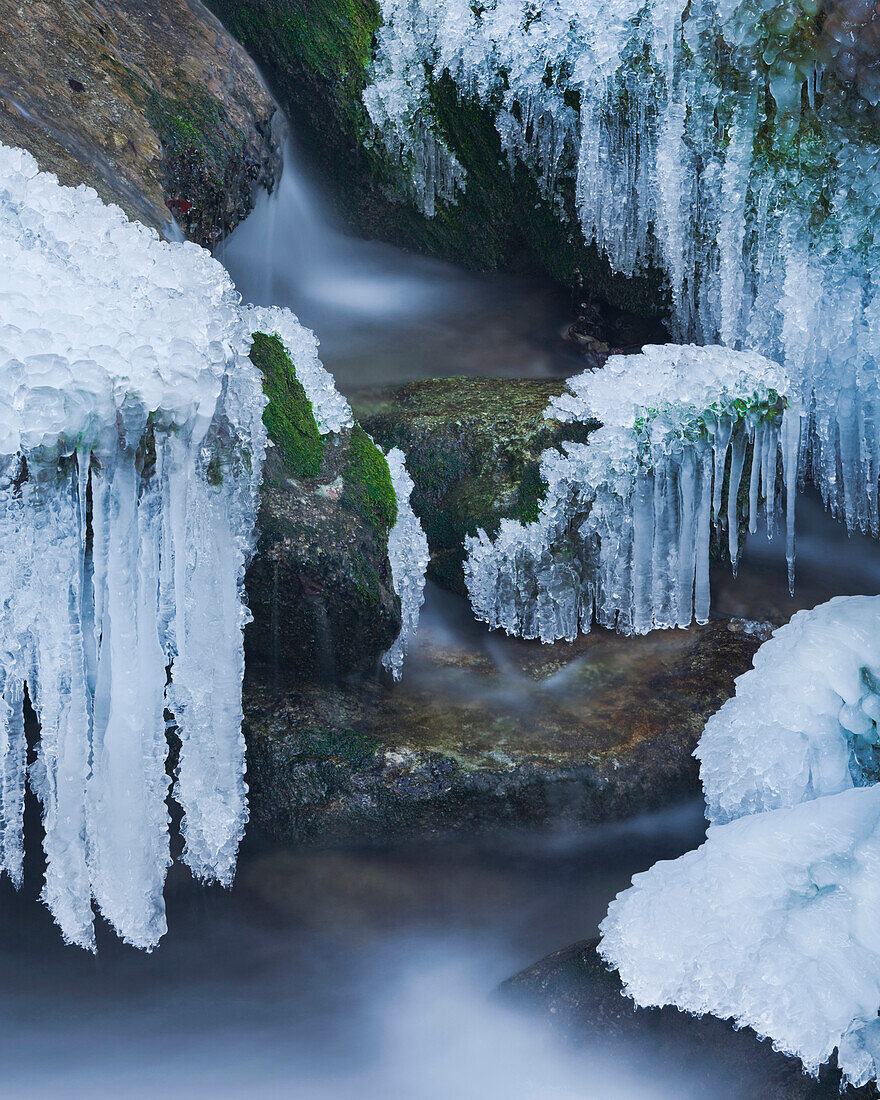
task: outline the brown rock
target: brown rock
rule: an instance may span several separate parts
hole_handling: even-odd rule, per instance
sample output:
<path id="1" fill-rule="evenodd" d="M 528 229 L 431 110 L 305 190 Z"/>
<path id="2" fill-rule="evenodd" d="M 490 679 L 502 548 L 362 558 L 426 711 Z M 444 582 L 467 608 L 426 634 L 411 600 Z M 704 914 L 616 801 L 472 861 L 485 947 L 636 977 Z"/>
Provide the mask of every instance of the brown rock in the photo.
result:
<path id="1" fill-rule="evenodd" d="M 276 107 L 251 59 L 198 0 L 69 0 L 0 0 L 0 141 L 29 149 L 42 169 L 55 172 L 63 184 L 93 186 L 105 201 L 118 203 L 131 216 L 159 229 L 167 229 L 173 213 L 189 238 L 209 247 L 250 211 L 257 186 L 272 184 L 280 162 L 278 142 L 271 132 Z"/>

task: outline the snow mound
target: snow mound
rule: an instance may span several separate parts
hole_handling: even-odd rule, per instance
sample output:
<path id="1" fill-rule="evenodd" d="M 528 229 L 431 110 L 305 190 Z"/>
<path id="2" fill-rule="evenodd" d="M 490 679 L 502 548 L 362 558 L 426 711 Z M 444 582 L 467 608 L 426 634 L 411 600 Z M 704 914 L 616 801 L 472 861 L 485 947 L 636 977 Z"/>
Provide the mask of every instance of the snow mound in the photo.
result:
<path id="1" fill-rule="evenodd" d="M 707 723 L 697 750 L 709 821 L 721 824 L 741 816 L 790 806 L 876 781 L 880 776 L 877 723 L 880 718 L 880 597 L 839 597 L 812 610 L 800 611 L 757 651 L 753 668 L 737 680 L 736 692 Z"/>
<path id="2" fill-rule="evenodd" d="M 770 1037 L 776 1050 L 799 1057 L 814 1075 L 837 1048 L 841 1070 L 857 1086 L 877 1076 L 880 1049 L 880 785 L 830 795 L 791 808 L 762 813 L 710 828 L 705 843 L 697 850 L 634 877 L 632 886 L 614 901 L 602 926 L 601 955 L 618 970 L 628 992 L 641 1007 L 673 1004 L 695 1014 L 711 1013 L 751 1027 L 762 1037 Z"/>

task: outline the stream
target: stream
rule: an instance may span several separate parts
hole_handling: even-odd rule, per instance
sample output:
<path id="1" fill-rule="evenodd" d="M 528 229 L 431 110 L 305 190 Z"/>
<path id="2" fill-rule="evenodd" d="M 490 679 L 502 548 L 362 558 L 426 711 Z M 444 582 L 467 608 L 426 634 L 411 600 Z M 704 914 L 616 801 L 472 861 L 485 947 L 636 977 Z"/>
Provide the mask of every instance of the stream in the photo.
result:
<path id="1" fill-rule="evenodd" d="M 38 827 L 26 830 L 31 839 L 25 885 L 18 895 L 5 880 L 0 884 L 0 1049 L 6 1094 L 46 1097 L 248 1096 L 375 1100 L 480 1100 L 704 1097 L 707 1073 L 717 1100 L 762 1096 L 761 1081 L 734 1082 L 711 1055 L 650 1047 L 586 1050 L 565 1045 L 537 1013 L 509 1008 L 490 995 L 499 982 L 553 950 L 595 935 L 609 902 L 640 870 L 696 847 L 704 831 L 701 804 L 689 803 L 620 823 L 599 826 L 573 834 L 529 835 L 362 848 L 301 851 L 246 841 L 233 890 L 197 886 L 184 868 L 172 868 L 166 892 L 170 932 L 151 956 L 126 947 L 102 926 L 97 957 L 64 946 L 38 896 L 41 873 Z M 260 199 L 256 210 L 218 253 L 247 300 L 290 306 L 320 337 L 323 360 L 345 394 L 371 384 L 442 375 L 562 376 L 582 370 L 581 360 L 561 335 L 571 316 L 569 296 L 554 285 L 507 276 L 474 274 L 383 245 L 350 239 L 335 227 L 289 148 L 278 193 Z M 713 611 L 752 619 L 788 614 L 837 594 L 880 591 L 880 559 L 871 540 L 848 536 L 809 494 L 799 500 L 798 589 L 788 598 L 782 540 L 750 539 L 736 581 L 720 570 L 714 580 Z M 432 675 L 420 652 L 438 643 L 501 661 L 503 646 L 471 619 L 464 601 L 431 587 L 411 673 Z M 616 315 L 608 322 L 621 344 L 659 336 L 656 329 Z M 502 682 L 500 691 L 529 692 L 528 684 Z"/>

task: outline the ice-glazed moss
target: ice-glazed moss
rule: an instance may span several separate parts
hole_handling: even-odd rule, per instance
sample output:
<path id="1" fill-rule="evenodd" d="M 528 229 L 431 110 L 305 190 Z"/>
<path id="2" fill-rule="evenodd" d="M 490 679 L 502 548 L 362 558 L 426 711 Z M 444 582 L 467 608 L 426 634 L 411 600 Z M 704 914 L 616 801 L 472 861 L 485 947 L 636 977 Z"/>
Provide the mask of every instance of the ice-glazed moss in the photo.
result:
<path id="1" fill-rule="evenodd" d="M 264 392 L 270 401 L 262 416 L 271 440 L 279 449 L 291 472 L 299 477 L 318 477 L 323 457 L 323 442 L 309 401 L 301 384 L 296 378 L 294 366 L 277 336 L 255 332 L 250 357 L 262 374 Z"/>
<path id="2" fill-rule="evenodd" d="M 351 434 L 349 456 L 344 475 L 343 501 L 376 528 L 386 533 L 393 527 L 397 517 L 397 499 L 386 458 L 369 436 L 359 425 L 355 424 Z"/>

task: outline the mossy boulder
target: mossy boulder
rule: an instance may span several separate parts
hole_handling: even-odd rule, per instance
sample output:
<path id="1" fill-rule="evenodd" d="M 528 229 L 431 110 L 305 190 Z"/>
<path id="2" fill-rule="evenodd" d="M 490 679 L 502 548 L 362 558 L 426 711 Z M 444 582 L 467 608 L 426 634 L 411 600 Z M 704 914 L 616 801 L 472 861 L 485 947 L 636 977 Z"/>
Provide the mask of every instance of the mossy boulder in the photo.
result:
<path id="1" fill-rule="evenodd" d="M 540 453 L 567 440 L 584 441 L 594 426 L 543 420 L 550 398 L 561 393 L 566 385 L 563 379 L 522 379 L 457 377 L 418 381 L 400 387 L 388 386 L 355 394 L 354 408 L 367 431 L 386 449 L 399 446 L 407 456 L 407 464 L 415 485 L 411 502 L 426 531 L 431 551 L 429 571 L 434 580 L 463 594 L 463 538 L 482 528 L 493 535 L 503 517 L 534 521 L 544 489 L 539 473 Z"/>
<path id="2" fill-rule="evenodd" d="M 485 635 L 484 645 L 462 640 L 467 631 L 432 634 L 430 617 L 421 627 L 419 648 L 409 657 L 404 679 L 391 690 L 370 679 L 356 686 L 306 684 L 286 693 L 250 666 L 244 694 L 251 818 L 256 829 L 279 841 L 321 845 L 482 832 L 513 827 L 568 829 L 638 813 L 699 792 L 699 782 L 693 750 L 707 718 L 734 692 L 734 678 L 746 671 L 765 633 L 748 632 L 735 623 L 721 622 L 630 639 L 599 630 L 572 643 L 550 645 Z"/>
<path id="3" fill-rule="evenodd" d="M 262 373 L 269 404 L 263 415 L 270 441 L 260 498 L 257 551 L 247 575 L 248 600 L 254 619 L 246 631 L 246 658 L 274 683 L 331 680 L 375 670 L 382 653 L 391 646 L 401 628 L 400 603 L 393 590 L 387 551 L 388 534 L 396 516 L 396 498 L 385 457 L 360 428 L 321 436 L 310 404 L 279 338 L 256 333 L 250 356 Z"/>
<path id="4" fill-rule="evenodd" d="M 613 274 L 602 253 L 583 241 L 576 212 L 573 173 L 562 206 L 544 199 L 533 176 L 521 166 L 511 173 L 490 109 L 461 96 L 453 81 L 440 73 L 430 86 L 433 110 L 448 144 L 468 173 L 468 186 L 455 202 L 440 203 L 434 218 L 424 216 L 401 189 L 398 169 L 374 135 L 362 99 L 381 13 L 376 0 L 206 0 L 211 8 L 257 61 L 294 126 L 299 145 L 316 166 L 328 191 L 355 232 L 444 258 L 470 268 L 547 274 L 567 284 L 578 269 L 596 293 L 616 306 L 647 315 L 667 313 L 667 290 L 661 273 L 648 269 L 631 278 Z"/>
<path id="5" fill-rule="evenodd" d="M 249 56 L 199 0 L 119 0 L 111 5 L 93 0 L 72 4 L 57 0 L 0 0 L 0 14 L 9 46 L 0 52 L 0 141 L 29 149 L 43 170 L 55 172 L 63 184 L 92 186 L 105 201 L 118 203 L 128 215 L 166 232 L 173 215 L 188 238 L 210 247 L 249 213 L 259 186 L 271 187 L 281 164 L 276 105 Z"/>

